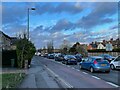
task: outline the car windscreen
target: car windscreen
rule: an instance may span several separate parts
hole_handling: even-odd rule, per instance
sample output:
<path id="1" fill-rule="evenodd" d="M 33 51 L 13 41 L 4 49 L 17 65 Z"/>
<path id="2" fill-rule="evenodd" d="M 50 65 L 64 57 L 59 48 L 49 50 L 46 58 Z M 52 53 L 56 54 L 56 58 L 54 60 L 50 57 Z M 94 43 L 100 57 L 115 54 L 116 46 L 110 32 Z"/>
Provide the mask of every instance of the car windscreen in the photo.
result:
<path id="1" fill-rule="evenodd" d="M 70 55 L 68 56 L 66 57 L 68 58 L 76 58 L 74 56 Z"/>
<path id="2" fill-rule="evenodd" d="M 102 58 L 101 58 L 94 59 L 98 62 L 102 62 L 104 60 Z"/>
<path id="3" fill-rule="evenodd" d="M 113 56 L 107 55 L 104 56 L 107 57 L 111 58 Z"/>

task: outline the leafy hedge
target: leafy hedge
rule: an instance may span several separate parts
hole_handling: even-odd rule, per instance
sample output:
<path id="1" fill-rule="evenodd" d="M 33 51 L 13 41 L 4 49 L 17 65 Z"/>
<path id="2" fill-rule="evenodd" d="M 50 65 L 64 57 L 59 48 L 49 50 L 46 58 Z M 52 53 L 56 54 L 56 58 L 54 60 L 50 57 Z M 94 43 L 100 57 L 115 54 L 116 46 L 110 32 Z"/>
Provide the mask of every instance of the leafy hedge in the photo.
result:
<path id="1" fill-rule="evenodd" d="M 29 41 L 25 38 L 23 39 L 18 40 L 16 44 L 17 48 L 16 50 L 17 52 L 17 60 L 18 58 L 17 62 L 18 60 L 18 65 L 20 68 L 24 68 L 25 59 L 26 60 L 28 60 L 28 64 L 30 65 L 31 60 L 36 50 L 34 44 L 30 41 Z"/>

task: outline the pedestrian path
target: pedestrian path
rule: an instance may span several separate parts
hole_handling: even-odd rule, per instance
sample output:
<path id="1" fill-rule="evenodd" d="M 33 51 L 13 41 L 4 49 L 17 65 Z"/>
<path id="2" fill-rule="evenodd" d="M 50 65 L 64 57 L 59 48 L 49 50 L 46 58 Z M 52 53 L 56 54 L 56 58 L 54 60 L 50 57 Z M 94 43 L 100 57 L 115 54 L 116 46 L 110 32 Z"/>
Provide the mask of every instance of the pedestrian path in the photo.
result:
<path id="1" fill-rule="evenodd" d="M 44 66 L 43 68 L 43 65 L 35 61 L 38 61 L 34 58 L 31 63 L 31 66 L 28 70 L 27 75 L 23 81 L 20 85 L 19 88 L 59 88 L 59 86 L 56 82 L 50 75 L 45 68 Z"/>

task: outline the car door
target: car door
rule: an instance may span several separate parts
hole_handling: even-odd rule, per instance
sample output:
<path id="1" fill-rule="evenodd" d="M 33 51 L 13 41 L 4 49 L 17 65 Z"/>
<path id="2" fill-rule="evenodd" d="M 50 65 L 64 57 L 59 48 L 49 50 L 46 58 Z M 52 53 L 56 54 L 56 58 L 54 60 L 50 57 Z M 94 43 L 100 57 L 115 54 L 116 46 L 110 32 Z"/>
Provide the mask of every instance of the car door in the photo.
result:
<path id="1" fill-rule="evenodd" d="M 114 61 L 114 65 L 116 69 L 116 66 L 119 66 L 120 69 L 120 56 L 118 56 Z"/>
<path id="2" fill-rule="evenodd" d="M 92 59 L 92 58 L 88 58 L 88 59 L 85 64 L 87 64 L 85 66 L 87 67 L 85 68 L 89 70 L 91 66 L 92 61 L 91 63 Z"/>
<path id="3" fill-rule="evenodd" d="M 83 63 L 82 64 L 83 68 L 87 69 L 88 67 L 87 68 L 88 60 L 90 58 L 85 58 Z"/>

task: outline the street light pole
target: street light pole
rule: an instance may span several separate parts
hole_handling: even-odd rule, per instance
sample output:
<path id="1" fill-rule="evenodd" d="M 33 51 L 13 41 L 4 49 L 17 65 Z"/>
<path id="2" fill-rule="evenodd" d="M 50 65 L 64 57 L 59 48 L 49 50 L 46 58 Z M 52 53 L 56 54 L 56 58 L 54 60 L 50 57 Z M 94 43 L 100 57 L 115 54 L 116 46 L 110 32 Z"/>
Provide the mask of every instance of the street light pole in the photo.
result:
<path id="1" fill-rule="evenodd" d="M 28 36 L 27 37 L 29 41 L 29 16 L 30 18 L 29 14 L 30 10 L 35 10 L 35 8 L 28 8 L 28 12 L 27 10 L 28 16 L 28 23 L 27 32 Z"/>
<path id="2" fill-rule="evenodd" d="M 28 25 L 27 32 L 28 36 L 27 37 L 29 41 L 29 7 L 28 9 Z"/>

